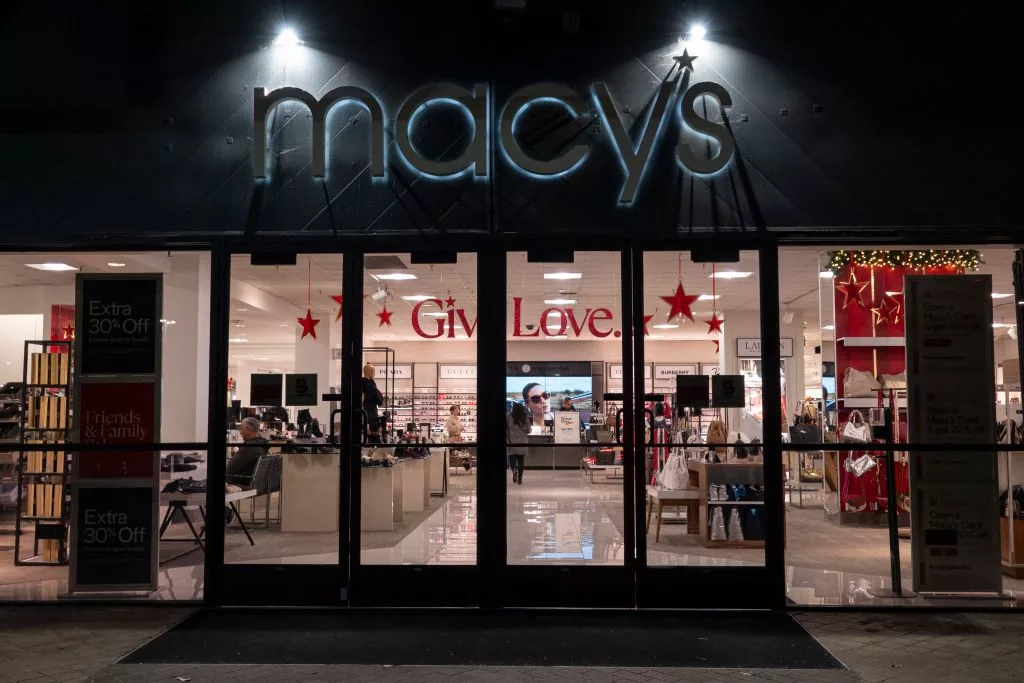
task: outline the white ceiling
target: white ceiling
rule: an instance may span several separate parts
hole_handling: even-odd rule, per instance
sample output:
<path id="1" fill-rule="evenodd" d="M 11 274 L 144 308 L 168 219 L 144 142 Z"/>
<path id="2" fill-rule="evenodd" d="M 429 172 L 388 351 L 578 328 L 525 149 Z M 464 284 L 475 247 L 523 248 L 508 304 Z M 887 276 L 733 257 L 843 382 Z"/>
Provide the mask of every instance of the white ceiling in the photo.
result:
<path id="1" fill-rule="evenodd" d="M 341 293 L 342 263 L 341 255 L 300 256 L 297 266 L 252 266 L 247 256 L 232 257 L 231 337 L 248 341 L 232 344 L 232 357 L 289 365 L 293 357 L 297 318 L 303 315 L 308 304 L 323 321 L 317 331 L 335 325 L 336 305 L 328 296 Z M 604 307 L 613 311 L 615 328 L 622 329 L 619 312 L 621 281 L 618 253 L 579 251 L 571 264 L 528 263 L 525 252 L 509 253 L 507 280 L 509 289 L 508 328 L 510 335 L 513 327 L 511 297 L 523 297 L 523 322 L 538 322 L 546 299 L 574 298 L 578 321 L 586 308 Z M 364 292 L 367 296 L 384 287 L 388 292 L 386 307 L 394 312 L 391 328 L 379 326 L 380 303 L 364 300 L 364 333 L 366 340 L 383 341 L 420 340 L 409 324 L 414 303 L 400 297 L 423 294 L 445 299 L 451 295 L 472 325 L 477 313 L 476 255 L 462 253 L 457 264 L 411 265 L 408 254 L 395 254 L 405 268 L 365 271 Z M 733 270 L 754 273 L 746 279 L 711 279 L 712 265 L 692 263 L 687 252 L 648 252 L 644 257 L 645 313 L 654 315 L 651 325 L 664 321 L 669 306 L 659 296 L 672 294 L 680 277 L 687 294 L 718 294 L 717 308 L 728 324 L 729 313 L 759 310 L 757 252 L 742 252 L 740 263 L 719 265 L 717 270 Z M 198 252 L 151 252 L 128 254 L 91 253 L 73 254 L 0 254 L 0 288 L 73 284 L 75 272 L 47 272 L 30 269 L 23 264 L 58 261 L 80 268 L 82 272 L 141 272 L 196 273 L 196 277 L 206 277 L 205 255 Z M 832 323 L 831 282 L 818 276 L 825 258 L 823 249 L 816 247 L 787 247 L 780 251 L 780 301 L 782 309 L 804 314 L 808 346 L 821 342 L 820 326 Z M 1012 247 L 985 248 L 980 272 L 992 275 L 994 291 L 1012 293 Z M 712 312 L 712 301 L 693 303 L 697 323 L 681 322 L 676 329 L 650 329 L 652 334 L 664 339 L 708 339 L 701 318 Z M 993 301 L 994 321 L 1013 322 L 1014 298 Z M 385 272 L 407 272 L 416 275 L 416 280 L 383 282 L 376 277 Z M 543 274 L 559 271 L 582 273 L 579 280 L 545 280 Z M 108 262 L 126 262 L 126 268 L 110 268 Z M 466 339 L 463 330 L 456 337 Z"/>

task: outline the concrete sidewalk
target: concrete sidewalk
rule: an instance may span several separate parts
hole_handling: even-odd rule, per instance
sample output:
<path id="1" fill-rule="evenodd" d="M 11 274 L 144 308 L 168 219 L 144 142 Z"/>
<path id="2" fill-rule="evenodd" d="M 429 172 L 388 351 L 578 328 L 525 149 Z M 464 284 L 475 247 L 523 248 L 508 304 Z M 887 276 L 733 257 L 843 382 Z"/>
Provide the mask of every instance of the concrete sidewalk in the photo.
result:
<path id="1" fill-rule="evenodd" d="M 805 670 L 672 669 L 553 667 L 441 667 L 313 665 L 181 665 L 117 664 L 116 660 L 184 619 L 193 610 L 179 607 L 0 606 L 0 683 L 66 681 L 160 681 L 197 683 L 219 681 L 599 681 L 722 681 L 726 680 L 817 681 L 905 681 L 956 682 L 1024 680 L 1024 614 L 873 613 L 811 612 L 795 614 L 800 623 L 847 667 L 847 671 Z"/>

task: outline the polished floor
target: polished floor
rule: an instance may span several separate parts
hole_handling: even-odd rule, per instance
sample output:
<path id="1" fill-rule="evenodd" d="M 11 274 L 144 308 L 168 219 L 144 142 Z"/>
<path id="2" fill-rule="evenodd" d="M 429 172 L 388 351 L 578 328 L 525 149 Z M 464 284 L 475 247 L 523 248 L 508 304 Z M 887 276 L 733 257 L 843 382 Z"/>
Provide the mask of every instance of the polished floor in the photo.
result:
<path id="1" fill-rule="evenodd" d="M 527 471 L 524 485 L 508 484 L 508 563 L 522 565 L 620 565 L 624 562 L 622 482 L 596 477 L 593 483 L 575 471 Z M 788 596 L 797 605 L 839 605 L 932 604 L 919 599 L 908 602 L 877 597 L 877 593 L 890 587 L 887 529 L 840 526 L 812 499 L 787 508 L 786 555 Z M 430 509 L 409 516 L 391 532 L 361 532 L 361 563 L 368 565 L 475 565 L 477 532 L 475 473 L 452 472 L 448 497 L 431 499 Z M 225 560 L 229 563 L 260 564 L 337 564 L 337 533 L 282 533 L 275 528 L 251 530 L 256 543 L 251 547 L 235 524 L 227 534 Z M 682 513 L 667 513 L 659 544 L 652 533 L 647 536 L 649 566 L 755 566 L 764 564 L 764 551 L 759 549 L 705 548 L 696 536 L 688 534 Z M 67 593 L 67 567 L 13 567 L 13 535 L 0 536 L 0 600 L 51 600 Z M 196 552 L 161 567 L 158 600 L 199 599 L 202 595 L 202 555 Z M 969 604 L 1015 604 L 1014 596 L 1024 590 L 1024 582 L 1006 577 L 1002 601 L 974 602 Z M 911 582 L 909 541 L 901 542 L 902 575 L 907 588 Z M 176 536 L 186 533 L 183 525 L 177 525 Z M 0 534 L 5 532 L 6 517 L 0 524 Z"/>

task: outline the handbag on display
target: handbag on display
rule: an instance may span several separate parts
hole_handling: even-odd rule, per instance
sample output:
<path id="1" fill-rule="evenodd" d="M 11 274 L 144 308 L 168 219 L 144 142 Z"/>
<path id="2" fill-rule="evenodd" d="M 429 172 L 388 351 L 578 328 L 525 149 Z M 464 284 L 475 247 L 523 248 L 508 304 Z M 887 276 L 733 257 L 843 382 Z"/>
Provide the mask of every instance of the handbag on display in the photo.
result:
<path id="1" fill-rule="evenodd" d="M 754 506 L 749 508 L 743 516 L 742 521 L 742 530 L 745 540 L 756 541 L 764 540 L 764 534 L 762 524 L 762 508 L 759 506 Z"/>
<path id="2" fill-rule="evenodd" d="M 865 454 L 855 458 L 849 458 L 846 462 L 846 470 L 859 478 L 872 469 L 877 466 L 877 460 L 870 455 Z"/>
<path id="3" fill-rule="evenodd" d="M 851 412 L 848 420 L 843 426 L 840 433 L 841 441 L 847 443 L 868 443 L 871 439 L 871 430 L 870 426 L 864 419 L 862 414 L 859 411 L 855 410 Z"/>
<path id="4" fill-rule="evenodd" d="M 689 477 L 689 472 L 685 465 L 684 459 L 676 454 L 670 455 L 658 476 L 658 481 L 662 488 L 674 490 L 685 489 L 689 488 L 690 484 Z"/>
<path id="5" fill-rule="evenodd" d="M 716 505 L 712 514 L 712 518 L 710 524 L 710 538 L 714 541 L 723 541 L 727 540 L 726 527 L 722 506 Z"/>
<path id="6" fill-rule="evenodd" d="M 728 529 L 728 540 L 733 541 L 744 541 L 744 536 L 742 528 L 741 514 L 738 507 L 732 507 L 730 513 Z"/>
<path id="7" fill-rule="evenodd" d="M 858 370 L 852 367 L 847 367 L 844 372 L 843 385 L 845 397 L 849 398 L 874 396 L 881 386 L 877 380 L 870 372 Z"/>
<path id="8" fill-rule="evenodd" d="M 907 390 L 907 379 L 905 371 L 904 373 L 892 374 L 881 374 L 881 384 L 885 389 L 900 390 Z"/>

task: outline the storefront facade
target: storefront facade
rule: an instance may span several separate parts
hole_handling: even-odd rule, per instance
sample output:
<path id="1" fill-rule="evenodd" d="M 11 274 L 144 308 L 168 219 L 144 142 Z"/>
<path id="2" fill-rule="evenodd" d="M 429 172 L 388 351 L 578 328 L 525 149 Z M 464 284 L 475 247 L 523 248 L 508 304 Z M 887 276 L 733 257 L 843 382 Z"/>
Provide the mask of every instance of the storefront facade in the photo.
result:
<path id="1" fill-rule="evenodd" d="M 192 26 L 186 11 L 153 23 L 140 17 L 76 17 L 88 25 L 116 21 L 133 37 L 69 68 L 79 73 L 60 96 L 38 95 L 27 77 L 9 86 L 8 112 L 30 95 L 38 109 L 3 138 L 8 158 L 0 236 L 12 300 L 38 286 L 40 301 L 2 314 L 40 314 L 46 340 L 62 340 L 58 305 L 80 326 L 67 280 L 18 281 L 16 270 L 30 264 L 67 263 L 69 274 L 163 273 L 160 437 L 135 444 L 150 453 L 199 452 L 206 483 L 201 551 L 184 561 L 158 556 L 155 594 L 217 605 L 763 608 L 885 600 L 891 554 L 882 478 L 850 477 L 852 447 L 835 444 L 856 403 L 843 387 L 845 367 L 881 375 L 906 373 L 906 316 L 890 311 L 907 275 L 991 274 L 994 375 L 1007 421 L 1020 399 L 1019 368 L 1011 381 L 1024 285 L 1012 270 L 1022 218 L 1010 194 L 1020 174 L 1004 156 L 1000 121 L 977 121 L 969 149 L 960 149 L 938 104 L 956 88 L 919 78 L 934 50 L 901 55 L 884 80 L 867 75 L 883 61 L 876 53 L 853 56 L 861 38 L 819 35 L 841 10 L 817 16 L 727 4 L 699 13 L 671 5 L 649 9 L 469 10 L 459 21 L 429 13 L 312 8 L 295 2 L 286 18 L 221 6 Z M 281 451 L 276 494 L 234 505 L 239 517 L 265 516 L 266 530 L 215 524 L 235 502 L 221 495 L 244 408 L 256 407 L 264 429 L 277 419 L 267 408 L 304 406 L 335 443 Z M 696 432 L 702 450 L 712 421 L 725 428 L 722 488 L 757 491 L 730 502 L 691 480 L 692 495 L 668 495 L 659 476 L 676 434 Z M 509 481 L 509 406 L 533 403 L 531 384 L 581 407 L 584 438 L 562 444 L 542 423 L 525 452 L 526 482 Z M 411 460 L 377 468 L 398 446 L 376 444 L 361 418 L 366 364 L 375 366 L 390 437 L 428 411 L 431 459 L 448 458 L 439 491 Z M 679 405 L 676 375 L 744 377 L 739 403 Z M 257 401 L 255 382 L 280 376 L 316 376 L 316 402 Z M 49 599 L 75 588 L 61 563 L 39 577 L 30 566 L 7 585 L 56 580 L 54 593 L 8 590 L 5 599 Z M 871 450 L 876 476 L 892 460 L 904 467 L 924 445 L 905 435 Z M 787 429 L 802 404 L 821 397 L 820 438 L 799 442 Z M 809 557 L 825 537 L 840 546 L 864 543 L 864 557 Z M 1015 441 L 1007 436 L 998 475 L 1012 493 Z M 82 49 L 71 39 L 38 66 L 44 73 Z M 17 548 L 35 521 L 18 498 Z M 820 481 L 820 517 L 796 522 Z M 991 452 L 996 439 L 978 437 L 950 448 Z M 899 426 L 908 398 L 881 396 Z M 442 426 L 458 404 L 462 434 L 456 439 Z M 123 75 L 90 97 L 95 72 Z M 373 525 L 385 489 L 393 518 Z M 686 32 L 701 21 L 711 29 L 701 41 Z M 871 337 L 869 360 L 851 340 Z M 692 470 L 717 477 L 714 460 Z M 414 501 L 410 481 L 430 490 Z M 1001 564 L 1015 572 L 1014 547 Z"/>

